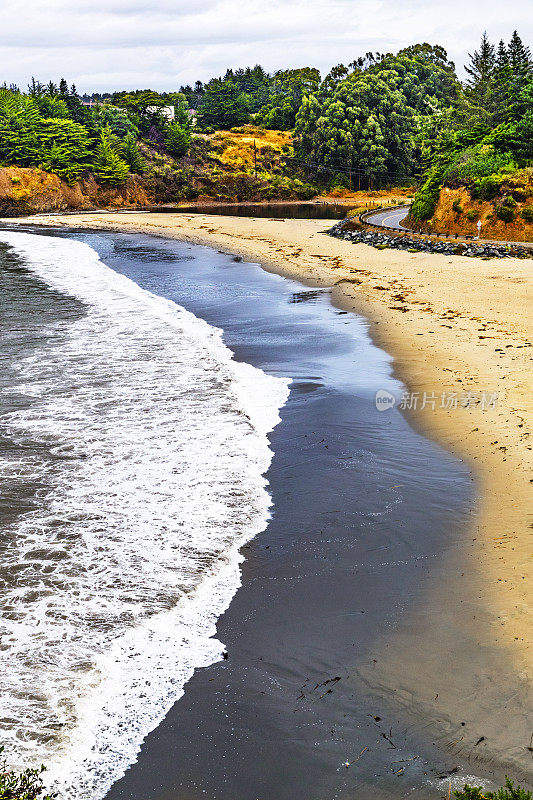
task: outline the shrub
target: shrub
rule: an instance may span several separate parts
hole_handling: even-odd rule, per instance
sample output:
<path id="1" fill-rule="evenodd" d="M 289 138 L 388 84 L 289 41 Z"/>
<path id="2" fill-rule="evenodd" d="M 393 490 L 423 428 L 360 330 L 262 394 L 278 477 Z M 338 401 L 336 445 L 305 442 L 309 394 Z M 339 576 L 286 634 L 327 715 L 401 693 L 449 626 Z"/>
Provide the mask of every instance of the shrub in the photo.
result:
<path id="1" fill-rule="evenodd" d="M 452 208 L 455 213 L 460 214 L 463 212 L 463 208 L 462 208 L 460 199 L 458 198 L 454 200 Z"/>
<path id="2" fill-rule="evenodd" d="M 296 179 L 294 182 L 293 187 L 299 198 L 306 200 L 312 199 L 317 193 L 317 189 L 311 184 L 304 182 L 302 182 Z"/>
<path id="3" fill-rule="evenodd" d="M 34 769 L 26 769 L 21 773 L 17 773 L 8 769 L 5 759 L 2 757 L 0 761 L 0 800 L 40 800 L 52 800 L 57 796 L 48 794 L 43 796 L 44 788 L 41 776 L 45 769 L 42 764 L 40 768 Z M 0 746 L 0 757 L 5 749 Z"/>
<path id="4" fill-rule="evenodd" d="M 517 205 L 516 201 L 512 195 L 508 195 L 503 198 L 502 203 L 505 206 L 512 209 L 515 209 Z"/>
<path id="5" fill-rule="evenodd" d="M 499 173 L 510 172 L 518 168 L 511 154 L 498 152 L 489 145 L 483 144 L 462 152 L 455 164 L 448 168 L 446 178 L 447 182 L 462 182 L 469 179 L 479 179 Z"/>
<path id="6" fill-rule="evenodd" d="M 466 217 L 470 222 L 476 221 L 479 216 L 479 212 L 474 210 L 470 210 L 472 211 L 467 212 Z"/>
<path id="7" fill-rule="evenodd" d="M 459 800 L 532 800 L 532 793 L 518 785 L 514 788 L 514 784 L 507 776 L 505 786 L 500 788 L 495 792 L 486 792 L 480 787 L 472 787 L 466 784 L 463 789 L 454 791 L 454 796 Z"/>
<path id="8" fill-rule="evenodd" d="M 502 204 L 496 208 L 496 214 L 499 219 L 503 220 L 506 224 L 513 221 L 515 216 L 514 210 L 508 206 Z"/>
<path id="9" fill-rule="evenodd" d="M 499 194 L 502 180 L 499 176 L 491 175 L 477 180 L 472 188 L 471 194 L 473 198 L 479 198 L 483 200 L 491 200 Z"/>
<path id="10" fill-rule="evenodd" d="M 410 214 L 414 220 L 426 220 L 432 217 L 435 211 L 439 198 L 441 184 L 444 172 L 444 168 L 439 165 L 432 168 L 428 173 L 425 181 L 415 195 Z"/>
<path id="11" fill-rule="evenodd" d="M 530 206 L 526 206 L 521 210 L 520 214 L 522 218 L 525 222 L 529 223 L 533 223 L 533 205 L 528 205 Z"/>

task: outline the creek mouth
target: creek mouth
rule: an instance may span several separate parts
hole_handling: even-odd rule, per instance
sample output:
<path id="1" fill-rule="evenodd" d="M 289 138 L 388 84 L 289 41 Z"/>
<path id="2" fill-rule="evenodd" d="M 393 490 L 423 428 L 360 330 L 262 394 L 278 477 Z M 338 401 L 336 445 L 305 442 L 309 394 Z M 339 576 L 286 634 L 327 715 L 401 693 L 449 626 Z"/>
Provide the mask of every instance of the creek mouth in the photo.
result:
<path id="1" fill-rule="evenodd" d="M 313 219 L 340 220 L 345 218 L 349 210 L 357 206 L 353 204 L 292 202 L 259 203 L 203 203 L 178 206 L 156 206 L 149 209 L 153 213 L 201 214 L 212 215 L 235 216 L 258 218 L 293 219 Z"/>

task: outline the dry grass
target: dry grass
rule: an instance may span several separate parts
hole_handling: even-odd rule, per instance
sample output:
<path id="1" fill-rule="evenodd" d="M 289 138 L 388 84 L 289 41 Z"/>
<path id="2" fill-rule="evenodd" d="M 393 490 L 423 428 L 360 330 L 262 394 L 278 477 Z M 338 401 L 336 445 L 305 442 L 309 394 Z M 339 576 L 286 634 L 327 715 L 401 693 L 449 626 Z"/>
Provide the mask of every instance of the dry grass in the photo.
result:
<path id="1" fill-rule="evenodd" d="M 254 169 L 254 141 L 256 149 L 257 160 L 260 166 L 265 159 L 271 161 L 280 159 L 284 150 L 291 144 L 291 136 L 289 132 L 281 131 L 271 131 L 251 126 L 245 126 L 229 131 L 219 131 L 209 137 L 218 155 L 219 160 L 224 164 L 248 170 Z"/>

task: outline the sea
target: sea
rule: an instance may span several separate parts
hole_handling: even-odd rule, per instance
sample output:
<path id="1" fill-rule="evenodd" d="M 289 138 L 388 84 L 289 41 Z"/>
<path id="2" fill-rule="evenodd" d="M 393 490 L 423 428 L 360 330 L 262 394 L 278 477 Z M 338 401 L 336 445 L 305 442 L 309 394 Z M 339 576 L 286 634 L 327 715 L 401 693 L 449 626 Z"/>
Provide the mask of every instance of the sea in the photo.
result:
<path id="1" fill-rule="evenodd" d="M 214 637 L 216 621 L 229 604 L 240 583 L 240 548 L 267 525 L 271 502 L 264 476 L 272 456 L 268 437 L 287 398 L 291 381 L 234 360 L 219 331 L 172 301 L 149 292 L 106 266 L 88 243 L 17 232 L 0 234 L 0 300 L 3 323 L 1 390 L 2 557 L 0 569 L 2 610 L 0 683 L 2 740 L 11 763 L 22 768 L 35 763 L 47 764 L 47 782 L 64 798 L 99 799 L 135 758 L 142 740 L 178 699 L 194 670 L 222 658 L 225 645 Z"/>

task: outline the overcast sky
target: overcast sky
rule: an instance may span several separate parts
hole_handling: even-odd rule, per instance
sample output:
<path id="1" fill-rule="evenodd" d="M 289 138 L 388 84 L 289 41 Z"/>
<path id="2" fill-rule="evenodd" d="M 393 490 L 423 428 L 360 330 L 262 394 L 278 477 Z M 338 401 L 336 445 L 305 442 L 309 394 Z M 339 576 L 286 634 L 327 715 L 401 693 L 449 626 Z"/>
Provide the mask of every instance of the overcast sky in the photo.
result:
<path id="1" fill-rule="evenodd" d="M 393 52 L 409 44 L 426 41 L 443 45 L 461 74 L 466 52 L 475 49 L 485 28 L 492 40 L 508 39 L 515 27 L 527 44 L 533 44 L 532 0 L 515 0 L 510 4 L 481 0 L 305 0 L 97 0 L 0 0 L 0 80 L 25 87 L 32 75 L 42 81 L 65 77 L 82 91 L 102 91 L 126 88 L 150 88 L 175 91 L 180 85 L 224 74 L 226 68 L 261 64 L 269 71 L 287 67 L 317 66 L 324 76 L 334 63 L 349 62 L 368 51 Z"/>

